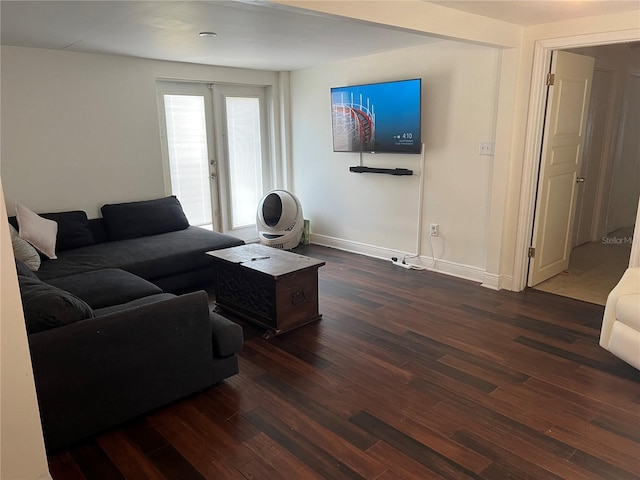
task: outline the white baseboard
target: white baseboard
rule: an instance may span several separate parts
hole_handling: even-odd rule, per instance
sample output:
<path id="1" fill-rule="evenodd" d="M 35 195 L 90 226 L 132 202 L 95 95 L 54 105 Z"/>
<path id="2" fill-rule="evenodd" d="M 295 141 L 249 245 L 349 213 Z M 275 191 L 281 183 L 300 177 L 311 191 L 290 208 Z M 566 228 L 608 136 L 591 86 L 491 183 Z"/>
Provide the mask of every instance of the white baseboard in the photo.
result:
<path id="1" fill-rule="evenodd" d="M 492 274 L 485 272 L 483 276 L 482 286 L 495 290 L 500 290 L 500 276 L 496 274 Z"/>
<path id="2" fill-rule="evenodd" d="M 500 278 L 499 285 L 499 289 L 503 289 L 513 291 L 517 291 L 519 290 L 514 290 L 514 280 L 512 275 L 501 275 Z"/>
<path id="3" fill-rule="evenodd" d="M 486 287 L 496 290 L 500 288 L 500 280 L 498 275 L 488 273 L 484 270 L 480 268 L 444 260 L 436 260 L 434 264 L 432 257 L 421 256 L 416 259 L 416 264 L 427 266 L 427 270 L 445 274 L 452 276 L 477 282 Z M 357 242 L 312 233 L 309 241 L 313 244 L 330 247 L 345 251 L 382 259 L 389 260 L 394 256 L 399 258 L 405 255 L 409 256 L 413 254 Z"/>

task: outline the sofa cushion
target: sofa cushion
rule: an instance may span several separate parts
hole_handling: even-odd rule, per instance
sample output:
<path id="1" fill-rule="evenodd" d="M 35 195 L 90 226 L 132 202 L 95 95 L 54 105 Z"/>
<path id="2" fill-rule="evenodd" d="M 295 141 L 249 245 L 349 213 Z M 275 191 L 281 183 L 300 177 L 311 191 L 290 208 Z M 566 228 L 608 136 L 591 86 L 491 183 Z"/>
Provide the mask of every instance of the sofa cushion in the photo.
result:
<path id="1" fill-rule="evenodd" d="M 101 210 L 104 221 L 110 240 L 122 240 L 154 235 L 185 229 L 190 225 L 176 196 L 171 196 L 152 200 L 104 205 Z"/>
<path id="2" fill-rule="evenodd" d="M 94 317 L 94 312 L 86 303 L 72 294 L 36 279 L 23 276 L 18 277 L 27 331 L 30 334 L 39 332 Z"/>
<path id="3" fill-rule="evenodd" d="M 58 227 L 56 238 L 56 251 L 58 252 L 94 244 L 95 240 L 91 231 L 88 225 L 88 219 L 85 212 L 77 210 L 64 212 L 40 214 L 42 217 L 56 222 Z"/>
<path id="4" fill-rule="evenodd" d="M 18 276 L 22 276 L 29 277 L 34 279 L 39 280 L 39 277 L 28 267 L 26 263 L 15 257 L 16 271 Z"/>
<path id="5" fill-rule="evenodd" d="M 40 268 L 41 262 L 40 256 L 35 248 L 28 242 L 19 236 L 18 231 L 10 223 L 9 227 L 13 250 L 15 259 L 23 262 L 31 271 L 36 271 Z"/>
<path id="6" fill-rule="evenodd" d="M 16 214 L 19 226 L 19 233 L 20 237 L 27 241 L 32 245 L 40 252 L 51 259 L 56 259 L 56 254 L 55 250 L 56 244 L 57 226 L 56 222 L 42 217 L 20 204 L 16 202 Z"/>
<path id="7" fill-rule="evenodd" d="M 135 275 L 120 269 L 102 269 L 49 280 L 50 284 L 69 292 L 80 298 L 93 308 L 96 309 L 125 303 L 139 298 L 162 293 L 161 289 L 155 285 Z"/>
<path id="8" fill-rule="evenodd" d="M 617 321 L 621 322 L 631 328 L 639 332 L 640 332 L 640 293 L 633 294 L 623 295 L 618 298 L 615 309 Z"/>
<path id="9" fill-rule="evenodd" d="M 242 327 L 214 312 L 209 313 L 212 330 L 213 353 L 215 357 L 224 357 L 236 354 L 241 351 L 243 343 L 243 332 Z"/>
<path id="10" fill-rule="evenodd" d="M 95 312 L 96 317 L 100 317 L 114 313 L 129 310 L 133 308 L 139 307 L 171 299 L 177 297 L 173 294 L 167 293 L 160 293 L 130 301 L 122 304 L 96 309 Z"/>
<path id="11" fill-rule="evenodd" d="M 208 251 L 240 245 L 245 242 L 237 238 L 197 227 L 189 227 L 187 229 L 158 235 L 96 244 L 91 246 L 61 252 L 56 262 L 43 262 L 37 275 L 44 281 L 51 279 L 104 268 L 120 268 L 151 281 L 157 278 L 163 278 L 213 266 L 211 258 L 204 254 Z"/>

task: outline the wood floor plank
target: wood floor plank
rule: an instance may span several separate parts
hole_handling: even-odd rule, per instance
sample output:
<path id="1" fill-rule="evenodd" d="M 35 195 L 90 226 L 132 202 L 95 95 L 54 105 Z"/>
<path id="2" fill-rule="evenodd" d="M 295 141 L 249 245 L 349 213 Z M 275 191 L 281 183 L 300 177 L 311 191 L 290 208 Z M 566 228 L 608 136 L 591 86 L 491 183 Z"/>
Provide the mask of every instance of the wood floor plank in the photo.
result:
<path id="1" fill-rule="evenodd" d="M 70 456 L 87 479 L 91 479 L 98 478 L 106 480 L 122 480 L 125 478 L 123 474 L 100 447 L 93 442 L 88 442 L 74 447 L 70 449 Z"/>
<path id="2" fill-rule="evenodd" d="M 350 429 L 347 420 L 341 421 L 329 412 L 322 412 L 322 407 L 312 408 L 291 408 L 291 404 L 287 400 L 301 399 L 296 395 L 282 400 L 272 402 L 269 413 L 291 429 L 309 440 L 310 444 L 335 458 L 340 463 L 365 478 L 372 478 L 381 473 L 384 469 L 380 464 L 368 456 L 359 448 L 351 443 L 354 438 L 358 441 L 367 442 L 367 446 L 371 444 L 365 432 L 360 431 L 352 425 Z M 346 433 L 347 437 L 341 437 L 339 433 Z"/>
<path id="3" fill-rule="evenodd" d="M 240 480 L 244 478 L 231 463 L 229 458 L 222 459 L 222 453 L 213 445 L 206 440 L 206 436 L 202 435 L 195 429 L 177 418 L 175 412 L 163 412 L 162 415 L 154 415 L 150 421 L 154 426 L 205 478 L 210 479 L 222 478 L 232 480 Z"/>
<path id="4" fill-rule="evenodd" d="M 379 441 L 368 450 L 368 454 L 382 463 L 386 464 L 391 472 L 396 476 L 404 480 L 423 480 L 427 479 L 432 480 L 447 479 L 439 475 L 411 457 L 396 449 L 382 441 Z"/>
<path id="5" fill-rule="evenodd" d="M 451 438 L 493 461 L 480 473 L 486 479 L 499 478 L 525 480 L 557 480 L 561 478 L 531 462 L 526 460 L 510 451 L 492 443 L 481 437 L 470 432 L 463 428 L 455 433 Z"/>
<path id="6" fill-rule="evenodd" d="M 409 406 L 397 411 L 391 411 L 376 403 L 368 403 L 366 413 L 417 441 L 425 446 L 446 457 L 458 465 L 473 472 L 478 473 L 487 467 L 490 462 L 487 458 L 451 440 L 453 433 L 462 427 L 462 423 L 456 423 L 433 414 L 433 410 L 429 409 L 421 410 L 414 406 Z"/>
<path id="7" fill-rule="evenodd" d="M 333 456 L 317 446 L 262 408 L 259 408 L 244 415 L 261 430 L 284 448 L 288 450 L 310 467 L 317 473 L 326 478 L 361 480 L 363 477 L 348 467 L 344 465 Z"/>
<path id="8" fill-rule="evenodd" d="M 364 411 L 356 415 L 350 419 L 354 424 L 374 435 L 387 444 L 400 451 L 411 458 L 415 461 L 423 465 L 433 472 L 446 478 L 457 479 L 480 479 L 481 477 L 472 471 L 433 449 L 421 443 L 397 429 L 385 423 Z"/>
<path id="9" fill-rule="evenodd" d="M 144 478 L 150 480 L 168 480 L 140 450 L 130 442 L 127 436 L 120 429 L 111 433 L 101 436 L 97 441 L 98 445 L 107 455 L 122 474 L 127 478 Z"/>
<path id="10" fill-rule="evenodd" d="M 255 453 L 261 459 L 269 464 L 274 469 L 285 479 L 321 480 L 323 477 L 313 471 L 306 465 L 290 452 L 281 446 L 267 435 L 262 432 L 246 442 L 245 446 Z"/>
<path id="11" fill-rule="evenodd" d="M 637 372 L 624 368 L 624 369 L 617 366 L 612 366 L 607 363 L 599 362 L 590 358 L 550 345 L 525 336 L 520 336 L 514 341 L 557 357 L 566 359 L 581 365 L 586 365 L 597 370 L 603 371 L 611 375 L 618 376 L 625 379 L 636 380 L 638 376 Z"/>
<path id="12" fill-rule="evenodd" d="M 488 358 L 478 355 L 469 353 L 465 351 L 443 343 L 423 335 L 413 332 L 409 332 L 404 336 L 410 339 L 415 346 L 412 350 L 416 354 L 426 350 L 430 352 L 434 351 L 442 354 L 438 357 L 442 362 L 444 357 L 453 357 L 482 371 L 482 376 L 490 376 L 496 379 L 496 383 L 514 383 L 521 384 L 528 380 L 530 376 L 509 367 L 496 361 L 492 358 Z M 453 362 L 448 360 L 447 363 Z"/>
<path id="13" fill-rule="evenodd" d="M 87 478 L 68 452 L 63 452 L 63 453 L 50 457 L 48 463 L 50 473 L 52 478 L 56 478 L 70 480 L 87 480 Z"/>
<path id="14" fill-rule="evenodd" d="M 500 405 L 498 409 L 491 401 L 475 401 L 466 396 L 460 395 L 453 390 L 441 387 L 431 382 L 419 379 L 411 383 L 415 388 L 428 390 L 434 392 L 441 396 L 442 401 L 434 408 L 441 412 L 446 410 L 451 418 L 458 414 L 463 415 L 476 424 L 481 424 L 501 432 L 508 437 L 524 438 L 530 443 L 538 445 L 546 451 L 561 458 L 568 458 L 575 450 L 572 446 L 543 435 L 545 430 L 530 425 L 536 420 L 525 414 L 519 415 L 510 406 Z"/>
<path id="15" fill-rule="evenodd" d="M 300 391 L 272 377 L 265 376 L 257 380 L 258 384 L 285 399 L 290 403 L 295 405 L 297 410 L 323 426 L 361 450 L 366 450 L 376 442 L 375 438 L 356 428 L 343 418 L 335 414 L 310 398 Z"/>
<path id="16" fill-rule="evenodd" d="M 603 307 L 532 290 L 517 293 L 486 289 L 476 283 L 428 271 L 415 271 L 399 268 L 386 261 L 310 244 L 295 251 L 327 262 L 319 271 L 319 303 L 322 320 L 265 341 L 261 327 L 230 316 L 244 329 L 245 343 L 239 358 L 240 373 L 217 385 L 48 456 L 53 480 L 133 479 L 316 480 L 322 479 L 413 480 L 471 478 L 490 480 L 602 480 L 640 478 L 640 373 L 597 345 Z M 214 307 L 213 288 L 209 286 L 210 305 Z"/>
<path id="17" fill-rule="evenodd" d="M 501 428 L 497 428 L 492 424 L 477 419 L 474 415 L 452 407 L 448 405 L 440 404 L 437 409 L 437 413 L 451 419 L 464 420 L 466 425 L 464 429 L 469 431 L 479 438 L 478 443 L 485 446 L 492 445 L 503 451 L 509 452 L 514 458 L 510 463 L 518 463 L 520 469 L 524 469 L 523 465 L 535 465 L 546 471 L 545 476 L 557 476 L 564 479 L 596 480 L 602 477 L 578 465 L 571 464 L 568 460 L 575 452 L 575 448 L 568 453 L 558 452 L 561 456 L 552 453 L 542 444 L 535 443 L 535 439 L 525 437 Z M 486 449 L 482 448 L 478 452 L 486 454 Z"/>
<path id="18" fill-rule="evenodd" d="M 640 459 L 638 456 L 640 450 L 637 445 L 630 448 L 622 448 L 616 440 L 616 448 L 612 448 L 608 441 L 613 440 L 612 436 L 605 433 L 597 429 L 593 429 L 585 433 L 579 433 L 577 428 L 568 428 L 561 426 L 555 426 L 547 431 L 546 435 L 573 446 L 580 452 L 580 457 L 586 460 L 588 457 L 595 457 L 612 472 L 625 472 L 626 476 L 632 475 L 640 479 Z M 577 455 L 573 454 L 572 461 L 575 461 Z M 593 459 L 588 462 L 593 464 Z M 618 477 L 624 479 L 624 475 Z"/>
<path id="19" fill-rule="evenodd" d="M 125 433 L 131 440 L 165 477 L 169 479 L 176 478 L 180 478 L 186 480 L 203 480 L 204 478 L 190 462 L 147 421 L 136 423 L 126 428 Z"/>

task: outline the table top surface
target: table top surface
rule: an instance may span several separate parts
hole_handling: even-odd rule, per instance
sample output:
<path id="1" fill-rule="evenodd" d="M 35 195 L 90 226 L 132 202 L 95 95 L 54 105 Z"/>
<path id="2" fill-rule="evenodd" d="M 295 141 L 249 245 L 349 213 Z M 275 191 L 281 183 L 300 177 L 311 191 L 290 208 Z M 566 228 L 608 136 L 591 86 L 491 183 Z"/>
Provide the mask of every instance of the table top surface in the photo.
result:
<path id="1" fill-rule="evenodd" d="M 326 264 L 325 262 L 291 252 L 270 247 L 259 244 L 246 244 L 240 246 L 207 252 L 208 255 L 216 259 L 222 260 L 230 263 L 239 264 L 243 267 L 272 276 L 275 278 L 310 268 L 317 268 Z"/>

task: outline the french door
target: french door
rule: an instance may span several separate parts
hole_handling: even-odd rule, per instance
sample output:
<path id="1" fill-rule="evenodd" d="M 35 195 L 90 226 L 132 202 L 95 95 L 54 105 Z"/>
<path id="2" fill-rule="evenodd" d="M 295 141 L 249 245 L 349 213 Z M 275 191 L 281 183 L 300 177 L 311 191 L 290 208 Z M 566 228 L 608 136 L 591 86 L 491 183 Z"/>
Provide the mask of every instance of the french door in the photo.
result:
<path id="1" fill-rule="evenodd" d="M 258 238 L 255 223 L 257 205 L 263 193 L 270 188 L 271 182 L 264 88 L 227 85 L 222 86 L 199 83 L 175 82 L 158 82 L 158 91 L 166 192 L 178 196 L 190 224 L 231 234 L 249 242 Z"/>
<path id="2" fill-rule="evenodd" d="M 215 85 L 213 90 L 214 96 L 214 115 L 217 121 L 216 133 L 218 157 L 225 160 L 220 163 L 220 186 L 225 193 L 221 197 L 221 219 L 225 231 L 248 242 L 257 239 L 256 213 L 261 196 L 272 186 L 271 163 L 269 153 L 268 135 L 264 88 L 232 85 Z"/>

